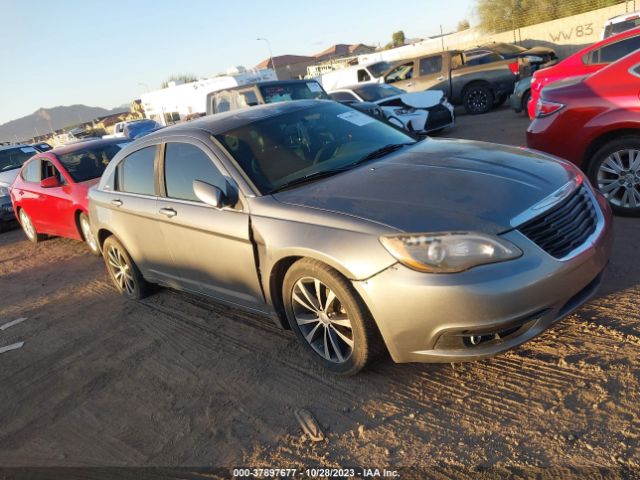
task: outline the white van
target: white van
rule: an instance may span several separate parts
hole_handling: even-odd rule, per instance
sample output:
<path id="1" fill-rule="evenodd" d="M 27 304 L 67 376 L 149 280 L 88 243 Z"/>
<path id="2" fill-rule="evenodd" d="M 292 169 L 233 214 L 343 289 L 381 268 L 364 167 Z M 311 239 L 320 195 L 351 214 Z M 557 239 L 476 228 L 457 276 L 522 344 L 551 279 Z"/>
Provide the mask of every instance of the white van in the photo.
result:
<path id="1" fill-rule="evenodd" d="M 382 75 L 393 66 L 391 63 L 384 61 L 371 62 L 373 63 L 361 64 L 333 71 L 323 74 L 318 80 L 326 91 L 332 91 L 342 87 L 351 86 L 360 83 L 383 83 Z"/>
<path id="2" fill-rule="evenodd" d="M 606 21 L 602 33 L 601 38 L 604 39 L 627 30 L 640 26 L 640 11 L 637 11 L 629 13 L 610 18 Z"/>

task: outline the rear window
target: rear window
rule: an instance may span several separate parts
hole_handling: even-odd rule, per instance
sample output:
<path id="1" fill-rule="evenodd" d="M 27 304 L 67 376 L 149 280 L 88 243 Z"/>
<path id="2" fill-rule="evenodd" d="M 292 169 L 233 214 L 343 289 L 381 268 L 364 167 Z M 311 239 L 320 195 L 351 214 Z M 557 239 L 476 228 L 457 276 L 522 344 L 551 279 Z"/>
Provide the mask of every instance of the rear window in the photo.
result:
<path id="1" fill-rule="evenodd" d="M 60 162 L 75 182 L 82 182 L 100 177 L 108 164 L 125 143 L 120 144 L 111 144 L 57 156 Z"/>
<path id="2" fill-rule="evenodd" d="M 259 87 L 261 93 L 264 99 L 265 103 L 275 103 L 285 101 L 312 99 L 329 99 L 329 97 L 318 83 L 313 80 L 308 82 L 302 82 L 288 83 L 273 85 L 264 85 Z"/>
<path id="3" fill-rule="evenodd" d="M 640 49 L 640 35 L 627 38 L 610 44 L 594 50 L 585 54 L 582 58 L 582 60 L 585 65 L 603 64 L 611 63 L 639 49 Z"/>
<path id="4" fill-rule="evenodd" d="M 613 23 L 606 26 L 604 32 L 604 39 L 614 35 L 618 34 L 636 27 L 640 25 L 640 17 L 634 19 Z"/>
<path id="5" fill-rule="evenodd" d="M 17 147 L 15 148 L 0 150 L 0 172 L 8 171 L 20 168 L 25 162 L 27 160 L 37 153 L 38 153 L 36 149 L 32 147 Z"/>

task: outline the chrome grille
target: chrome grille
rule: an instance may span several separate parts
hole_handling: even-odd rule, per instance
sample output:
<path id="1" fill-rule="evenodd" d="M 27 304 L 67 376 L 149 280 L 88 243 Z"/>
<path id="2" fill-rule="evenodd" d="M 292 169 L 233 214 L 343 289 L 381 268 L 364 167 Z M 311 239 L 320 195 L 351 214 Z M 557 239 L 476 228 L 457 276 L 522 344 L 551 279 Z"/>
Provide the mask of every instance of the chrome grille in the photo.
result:
<path id="1" fill-rule="evenodd" d="M 582 245 L 595 230 L 597 223 L 597 216 L 595 208 L 585 186 L 581 186 L 559 204 L 544 212 L 540 215 L 518 227 L 518 230 L 555 258 L 562 258 L 566 256 L 576 248 Z"/>

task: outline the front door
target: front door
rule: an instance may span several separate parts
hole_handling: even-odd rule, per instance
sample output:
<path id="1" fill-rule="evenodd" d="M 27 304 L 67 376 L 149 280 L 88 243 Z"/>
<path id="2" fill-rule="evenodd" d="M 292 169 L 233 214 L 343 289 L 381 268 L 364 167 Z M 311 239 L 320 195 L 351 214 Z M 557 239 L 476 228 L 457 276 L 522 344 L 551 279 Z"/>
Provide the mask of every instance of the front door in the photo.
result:
<path id="1" fill-rule="evenodd" d="M 75 213 L 69 185 L 65 178 L 53 163 L 43 158 L 41 163 L 42 171 L 42 179 L 54 177 L 58 180 L 59 186 L 55 187 L 45 188 L 39 186 L 39 208 L 42 218 L 43 227 L 42 231 L 54 235 L 69 237 L 76 237 L 79 235 L 75 220 Z"/>
<path id="2" fill-rule="evenodd" d="M 180 273 L 183 288 L 199 292 L 218 299 L 252 308 L 258 308 L 264 304 L 257 273 L 253 248 L 249 235 L 249 214 L 240 207 L 217 209 L 200 201 L 193 192 L 193 180 L 209 183 L 228 193 L 228 183 L 216 158 L 204 145 L 196 140 L 183 138 L 179 141 L 166 143 L 162 173 L 165 192 L 158 202 L 158 208 L 162 217 L 161 228 L 177 269 Z"/>

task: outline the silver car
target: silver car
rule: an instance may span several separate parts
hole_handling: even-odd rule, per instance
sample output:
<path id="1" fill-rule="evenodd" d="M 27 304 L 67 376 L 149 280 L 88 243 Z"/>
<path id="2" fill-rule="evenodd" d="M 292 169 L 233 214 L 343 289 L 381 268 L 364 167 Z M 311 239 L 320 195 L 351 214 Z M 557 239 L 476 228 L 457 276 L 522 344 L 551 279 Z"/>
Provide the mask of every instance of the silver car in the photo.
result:
<path id="1" fill-rule="evenodd" d="M 109 164 L 97 188 L 90 190 L 90 218 L 110 275 L 118 290 L 134 300 L 151 293 L 153 283 L 192 292 L 270 316 L 282 328 L 291 329 L 318 363 L 337 373 L 354 374 L 386 349 L 396 362 L 445 362 L 481 359 L 528 341 L 584 303 L 597 290 L 611 247 L 611 213 L 605 200 L 573 165 L 529 150 L 476 142 L 426 139 L 418 142 L 403 132 L 344 105 L 328 101 L 299 101 L 267 105 L 208 117 L 155 132 L 125 147 Z"/>

